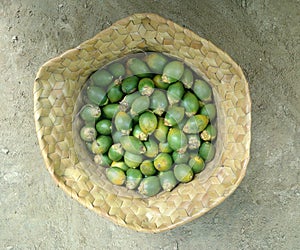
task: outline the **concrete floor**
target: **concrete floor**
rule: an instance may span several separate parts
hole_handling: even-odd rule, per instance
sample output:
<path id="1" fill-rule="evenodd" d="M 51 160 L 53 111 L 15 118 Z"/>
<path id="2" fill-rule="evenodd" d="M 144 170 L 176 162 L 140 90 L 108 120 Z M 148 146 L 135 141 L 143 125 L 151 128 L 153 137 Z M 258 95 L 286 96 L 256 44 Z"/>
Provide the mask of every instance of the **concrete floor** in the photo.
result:
<path id="1" fill-rule="evenodd" d="M 300 40 L 299 0 L 275 1 L 232 0 L 144 1 L 54 0 L 1 0 L 0 5 L 0 195 L 0 249 L 162 249 L 166 250 L 177 249 L 299 249 L 300 214 L 299 210 L 300 198 L 300 124 L 300 83 L 299 64 Z M 253 102 L 251 158 L 245 178 L 235 193 L 219 206 L 190 223 L 167 232 L 153 235 L 135 232 L 118 226 L 88 210 L 70 198 L 60 189 L 56 187 L 45 167 L 37 141 L 33 116 L 33 82 L 38 68 L 49 59 L 83 42 L 114 22 L 136 12 L 154 12 L 172 20 L 206 38 L 225 51 L 242 67 L 250 84 L 251 97 Z"/>

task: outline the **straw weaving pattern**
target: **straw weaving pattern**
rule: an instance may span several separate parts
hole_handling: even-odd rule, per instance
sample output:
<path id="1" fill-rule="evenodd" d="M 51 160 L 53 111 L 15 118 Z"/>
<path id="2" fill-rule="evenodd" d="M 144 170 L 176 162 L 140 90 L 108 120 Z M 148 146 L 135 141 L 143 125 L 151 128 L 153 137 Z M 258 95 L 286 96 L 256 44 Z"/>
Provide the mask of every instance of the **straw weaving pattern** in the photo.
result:
<path id="1" fill-rule="evenodd" d="M 247 164 L 249 160 L 251 119 L 251 102 L 249 94 L 248 85 L 240 68 L 228 55 L 208 41 L 200 37 L 191 31 L 159 16 L 152 14 L 136 14 L 117 22 L 107 29 L 102 31 L 93 38 L 49 61 L 42 66 L 37 74 L 34 85 L 34 113 L 38 140 L 46 166 L 55 181 L 65 192 L 85 206 L 119 225 L 139 231 L 156 233 L 170 229 L 199 217 L 219 204 L 235 190 L 245 175 Z M 81 161 L 77 155 L 72 128 L 75 103 L 80 92 L 90 74 L 102 66 L 129 53 L 133 53 L 142 50 L 164 52 L 181 59 L 197 73 L 210 83 L 213 89 L 218 115 L 217 119 L 218 131 L 218 136 L 215 159 L 207 165 L 206 169 L 191 182 L 186 184 L 181 184 L 170 192 L 165 192 L 153 197 L 145 198 L 123 188 L 116 187 L 109 183 L 103 173 L 90 163 Z"/>

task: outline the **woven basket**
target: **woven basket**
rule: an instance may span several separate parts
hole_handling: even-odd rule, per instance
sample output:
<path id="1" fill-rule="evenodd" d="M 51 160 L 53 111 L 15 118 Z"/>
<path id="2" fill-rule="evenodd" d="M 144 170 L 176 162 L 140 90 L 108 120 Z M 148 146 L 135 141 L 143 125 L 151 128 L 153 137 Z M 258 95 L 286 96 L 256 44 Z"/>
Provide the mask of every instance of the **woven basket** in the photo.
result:
<path id="1" fill-rule="evenodd" d="M 247 82 L 240 68 L 228 55 L 208 41 L 198 36 L 194 33 L 172 22 L 154 14 L 136 14 L 117 22 L 107 29 L 102 31 L 93 38 L 49 61 L 42 66 L 37 74 L 34 85 L 34 111 L 38 140 L 46 166 L 55 181 L 65 192 L 88 208 L 120 225 L 139 231 L 156 233 L 170 229 L 199 217 L 222 202 L 237 188 L 244 176 L 249 159 L 251 119 L 251 103 Z M 208 163 L 204 171 L 196 176 L 194 180 L 185 184 L 181 184 L 170 192 L 163 192 L 153 197 L 147 198 L 141 197 L 135 192 L 114 186 L 107 181 L 105 175 L 91 163 L 81 160 L 77 153 L 72 127 L 75 111 L 75 105 L 79 94 L 90 74 L 105 64 L 131 53 L 138 52 L 142 50 L 164 52 L 181 59 L 198 74 L 211 84 L 217 109 L 218 138 L 216 145 L 216 154 L 214 160 Z"/>

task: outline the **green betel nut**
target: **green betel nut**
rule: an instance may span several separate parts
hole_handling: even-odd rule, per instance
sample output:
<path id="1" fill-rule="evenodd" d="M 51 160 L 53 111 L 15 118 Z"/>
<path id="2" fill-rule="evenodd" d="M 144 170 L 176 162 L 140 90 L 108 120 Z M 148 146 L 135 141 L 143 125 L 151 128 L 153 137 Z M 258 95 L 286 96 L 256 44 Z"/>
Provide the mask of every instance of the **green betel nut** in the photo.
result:
<path id="1" fill-rule="evenodd" d="M 143 95 L 148 96 L 152 95 L 152 94 L 154 90 L 154 83 L 152 79 L 148 78 L 143 78 L 139 81 L 138 85 L 138 89 L 142 96 Z"/>
<path id="2" fill-rule="evenodd" d="M 124 171 L 119 168 L 115 167 L 111 167 L 106 169 L 106 175 L 109 181 L 114 184 L 119 186 L 124 184 L 126 179 L 126 175 L 125 175 Z"/>
<path id="3" fill-rule="evenodd" d="M 167 91 L 167 97 L 170 104 L 171 105 L 178 103 L 179 103 L 183 96 L 185 92 L 185 90 L 182 83 L 178 81 L 170 85 Z"/>
<path id="4" fill-rule="evenodd" d="M 108 98 L 111 103 L 115 103 L 120 101 L 120 99 L 121 101 L 124 95 L 124 93 L 123 93 L 120 85 L 114 85 L 108 90 L 107 94 Z"/>
<path id="5" fill-rule="evenodd" d="M 137 90 L 139 79 L 137 76 L 131 76 L 126 78 L 122 81 L 121 86 L 121 90 L 122 88 L 123 93 L 128 94 L 135 92 Z"/>
<path id="6" fill-rule="evenodd" d="M 108 119 L 113 119 L 113 118 L 117 113 L 120 109 L 120 105 L 116 103 L 112 104 L 108 104 L 106 105 L 102 108 L 104 116 Z"/>
<path id="7" fill-rule="evenodd" d="M 192 88 L 195 94 L 201 101 L 206 102 L 210 102 L 212 99 L 212 92 L 211 87 L 204 81 L 199 79 L 197 80 L 196 80 Z"/>
<path id="8" fill-rule="evenodd" d="M 188 134 L 198 133 L 204 130 L 208 124 L 209 122 L 209 120 L 207 116 L 203 115 L 196 115 L 192 117 L 188 119 L 188 120 L 184 126 L 183 129 L 184 132 Z"/>
<path id="9" fill-rule="evenodd" d="M 209 142 L 204 142 L 200 147 L 199 152 L 199 156 L 204 159 L 205 162 L 209 162 L 210 161 L 214 158 L 215 152 L 215 148 L 213 144 Z"/>
<path id="10" fill-rule="evenodd" d="M 112 143 L 112 138 L 110 136 L 100 135 L 92 144 L 92 152 L 95 154 L 103 154 L 107 152 L 111 146 L 113 142 Z"/>
<path id="11" fill-rule="evenodd" d="M 86 122 L 94 122 L 101 116 L 101 112 L 100 108 L 96 105 L 92 104 L 87 104 L 83 106 L 80 112 L 80 117 Z"/>
<path id="12" fill-rule="evenodd" d="M 164 118 L 160 117 L 159 119 L 158 117 L 158 124 L 156 129 L 153 134 L 156 139 L 161 142 L 166 142 L 167 138 L 168 130 L 169 132 L 169 127 L 167 127 L 164 123 Z"/>
<path id="13" fill-rule="evenodd" d="M 200 105 L 199 104 L 198 98 L 194 94 L 189 91 L 184 94 L 181 104 L 183 108 L 184 106 L 185 112 L 185 114 L 189 117 L 190 117 L 196 114 L 199 109 Z"/>
<path id="14" fill-rule="evenodd" d="M 126 113 L 122 111 L 119 111 L 116 115 L 114 120 L 114 124 L 117 130 L 124 134 L 129 134 L 132 129 L 132 118 Z"/>
<path id="15" fill-rule="evenodd" d="M 127 65 L 131 72 L 135 75 L 142 78 L 145 77 L 151 77 L 152 75 L 151 70 L 150 70 L 145 62 L 137 58 L 131 58 L 127 61 Z"/>
<path id="16" fill-rule="evenodd" d="M 212 141 L 216 138 L 217 134 L 217 129 L 211 124 L 209 124 L 206 128 L 206 129 L 202 131 L 200 135 L 202 140 L 207 141 Z"/>
<path id="17" fill-rule="evenodd" d="M 141 129 L 144 133 L 148 135 L 153 133 L 157 127 L 157 123 L 158 124 L 156 116 L 151 112 L 147 111 L 140 115 L 139 120 L 139 125 Z"/>
<path id="18" fill-rule="evenodd" d="M 167 153 L 161 153 L 157 155 L 154 160 L 154 167 L 159 171 L 166 171 L 172 168 L 173 161 L 171 156 Z"/>
<path id="19" fill-rule="evenodd" d="M 127 151 L 134 154 L 143 154 L 146 152 L 146 148 L 142 142 L 134 136 L 125 135 L 120 138 L 120 142 L 125 151 Z"/>
<path id="20" fill-rule="evenodd" d="M 205 168 L 205 164 L 203 159 L 198 155 L 193 155 L 195 156 L 192 156 L 188 163 L 188 164 L 192 169 L 195 174 L 199 173 Z"/>
<path id="21" fill-rule="evenodd" d="M 145 177 L 141 182 L 138 188 L 138 191 L 142 194 L 146 196 L 153 196 L 159 193 L 161 189 L 161 186 L 160 181 L 158 176 L 148 176 L 150 177 Z"/>
<path id="22" fill-rule="evenodd" d="M 184 117 L 185 109 L 183 107 L 177 106 L 170 106 L 167 111 L 164 121 L 164 125 L 169 126 L 174 126 L 181 122 Z"/>
<path id="23" fill-rule="evenodd" d="M 174 170 L 174 174 L 176 178 L 179 182 L 186 183 L 192 180 L 194 175 L 193 170 L 192 171 L 191 167 L 186 164 L 177 164 L 179 165 L 175 165 Z"/>
<path id="24" fill-rule="evenodd" d="M 146 176 L 151 176 L 155 174 L 157 172 L 152 160 L 144 160 L 140 165 L 140 169 L 143 175 L 144 174 Z"/>
<path id="25" fill-rule="evenodd" d="M 136 137 L 137 138 L 142 141 L 146 141 L 148 139 L 148 135 L 142 131 L 139 125 L 140 124 L 136 124 L 132 132 L 132 135 Z"/>
<path id="26" fill-rule="evenodd" d="M 133 101 L 130 111 L 131 116 L 133 117 L 138 115 L 144 112 L 149 109 L 150 104 L 150 100 L 148 96 L 141 96 L 139 97 Z"/>
<path id="27" fill-rule="evenodd" d="M 144 155 L 149 158 L 153 158 L 157 156 L 159 150 L 158 149 L 158 145 L 155 140 L 154 140 L 150 138 L 149 139 L 149 140 L 144 142 L 145 148 L 146 146 L 146 151 Z"/>
<path id="28" fill-rule="evenodd" d="M 112 162 L 109 158 L 107 154 L 96 154 L 94 157 L 94 161 L 97 166 L 105 167 L 109 167 L 112 163 Z"/>
<path id="29" fill-rule="evenodd" d="M 148 55 L 147 55 L 145 59 L 146 62 L 149 67 L 153 73 L 160 74 L 163 72 L 164 67 L 168 61 L 166 57 L 163 55 L 159 53 L 152 53 Z"/>
<path id="30" fill-rule="evenodd" d="M 168 142 L 161 142 L 158 144 L 159 148 L 159 152 L 162 153 L 169 153 L 173 152 L 173 149 L 169 146 Z"/>
<path id="31" fill-rule="evenodd" d="M 111 120 L 105 119 L 103 119 L 96 123 L 96 129 L 99 134 L 106 135 L 110 135 L 112 131 L 112 124 Z"/>
<path id="32" fill-rule="evenodd" d="M 167 83 L 170 83 L 178 81 L 182 77 L 184 70 L 184 65 L 182 62 L 178 61 L 173 61 L 171 62 L 170 62 L 165 66 L 163 71 L 162 80 Z"/>
<path id="33" fill-rule="evenodd" d="M 156 75 L 153 79 L 155 87 L 159 89 L 161 89 L 165 90 L 169 87 L 169 83 L 165 83 L 162 79 L 162 75 Z"/>
<path id="34" fill-rule="evenodd" d="M 205 115 L 209 117 L 210 121 L 213 121 L 215 119 L 216 115 L 216 108 L 214 104 L 210 103 L 205 105 L 201 108 L 200 114 L 201 114 Z"/>
<path id="35" fill-rule="evenodd" d="M 113 75 L 109 72 L 107 70 L 101 69 L 91 75 L 91 79 L 92 83 L 96 85 L 97 86 L 102 87 L 106 87 L 111 83 L 113 79 Z"/>
<path id="36" fill-rule="evenodd" d="M 176 128 L 171 128 L 169 131 L 167 138 L 169 145 L 173 150 L 177 151 L 181 151 L 185 152 L 185 151 L 187 147 L 187 138 L 186 136 L 180 129 Z"/>
<path id="37" fill-rule="evenodd" d="M 184 72 L 180 80 L 183 84 L 185 88 L 190 89 L 192 86 L 194 82 L 194 79 L 192 71 L 189 68 L 185 68 Z"/>
<path id="38" fill-rule="evenodd" d="M 108 69 L 116 79 L 117 78 L 124 76 L 126 72 L 125 67 L 124 68 L 123 64 L 116 62 L 117 63 L 113 63 L 108 66 Z"/>
<path id="39" fill-rule="evenodd" d="M 121 144 L 119 143 L 115 143 L 117 144 L 113 144 L 109 149 L 108 154 L 109 158 L 113 161 L 117 161 L 121 160 L 124 154 L 124 149 L 123 149 Z"/>
<path id="40" fill-rule="evenodd" d="M 139 167 L 143 160 L 143 156 L 139 154 L 133 154 L 127 151 L 126 151 L 124 155 L 124 161 L 126 165 L 130 168 L 135 168 Z"/>
<path id="41" fill-rule="evenodd" d="M 123 171 L 127 171 L 129 167 L 128 167 L 124 161 L 114 161 L 110 164 L 112 168 L 113 167 L 116 167 L 122 169 Z"/>
<path id="42" fill-rule="evenodd" d="M 80 136 L 83 141 L 87 142 L 91 142 L 95 140 L 97 135 L 97 132 L 95 128 L 91 126 L 83 126 L 80 131 Z"/>
<path id="43" fill-rule="evenodd" d="M 153 112 L 154 113 L 160 116 L 165 112 L 169 104 L 165 93 L 164 91 L 157 89 L 155 89 L 153 93 L 150 97 L 150 108 Z"/>
<path id="44" fill-rule="evenodd" d="M 180 153 L 176 151 L 175 151 L 172 153 L 172 157 L 175 163 L 177 164 L 181 164 L 186 163 L 188 162 L 190 157 L 190 153 L 188 152 Z"/>
<path id="45" fill-rule="evenodd" d="M 171 191 L 178 183 L 178 182 L 175 177 L 174 172 L 172 170 L 168 170 L 170 171 L 160 172 L 158 176 L 160 181 L 161 186 L 164 191 Z"/>
<path id="46" fill-rule="evenodd" d="M 128 189 L 134 189 L 138 187 L 143 178 L 141 171 L 139 169 L 135 169 L 131 168 L 126 171 L 126 180 L 125 184 Z"/>
<path id="47" fill-rule="evenodd" d="M 121 131 L 114 130 L 112 133 L 112 136 L 111 134 L 114 143 L 119 143 L 120 142 L 120 138 L 124 135 Z"/>
<path id="48" fill-rule="evenodd" d="M 105 90 L 99 87 L 95 86 L 88 86 L 86 90 L 87 96 L 90 101 L 94 104 L 101 106 L 105 105 L 106 104 L 108 99 Z"/>
<path id="49" fill-rule="evenodd" d="M 137 90 L 136 92 L 129 94 L 125 95 L 125 96 L 120 103 L 120 110 L 122 111 L 126 111 L 130 109 L 132 105 L 132 104 L 137 98 L 141 96 L 141 95 Z"/>

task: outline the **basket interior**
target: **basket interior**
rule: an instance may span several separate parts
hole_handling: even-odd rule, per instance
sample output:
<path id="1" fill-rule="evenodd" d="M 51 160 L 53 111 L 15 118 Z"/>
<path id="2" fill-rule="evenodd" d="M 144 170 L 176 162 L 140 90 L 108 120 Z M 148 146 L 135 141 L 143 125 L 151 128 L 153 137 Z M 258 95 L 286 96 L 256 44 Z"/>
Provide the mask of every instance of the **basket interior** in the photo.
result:
<path id="1" fill-rule="evenodd" d="M 103 188 L 107 191 L 115 194 L 121 196 L 129 197 L 146 198 L 137 192 L 136 191 L 130 190 L 123 186 L 117 186 L 110 183 L 105 175 L 105 167 L 98 166 L 94 163 L 93 158 L 94 154 L 90 153 L 85 144 L 84 141 L 81 140 L 79 132 L 84 123 L 80 118 L 78 118 L 81 108 L 85 104 L 84 97 L 84 91 L 87 85 L 89 85 L 89 78 L 81 89 L 77 98 L 74 108 L 73 117 L 72 132 L 74 140 L 74 148 L 80 162 L 80 168 L 87 173 L 88 176 L 93 176 L 93 185 L 98 186 Z M 215 162 L 219 161 L 220 149 L 220 144 L 219 140 L 222 141 L 222 133 L 220 133 L 220 140 L 219 138 L 213 143 L 216 148 L 216 153 L 214 158 L 212 162 L 207 163 L 205 169 L 200 173 L 196 175 L 197 181 L 200 183 L 204 183 L 209 177 L 216 166 Z M 220 120 L 220 124 L 224 124 L 222 116 L 218 117 L 214 123 L 217 128 L 221 130 L 222 126 L 218 126 Z M 213 99 L 218 98 L 217 93 L 213 93 Z M 120 58 L 126 61 L 129 57 Z M 196 79 L 204 78 L 202 76 L 197 76 Z M 164 52 L 164 54 L 170 58 L 170 55 Z M 135 55 L 136 54 L 131 54 L 128 56 Z M 169 195 L 167 191 L 165 195 Z"/>

